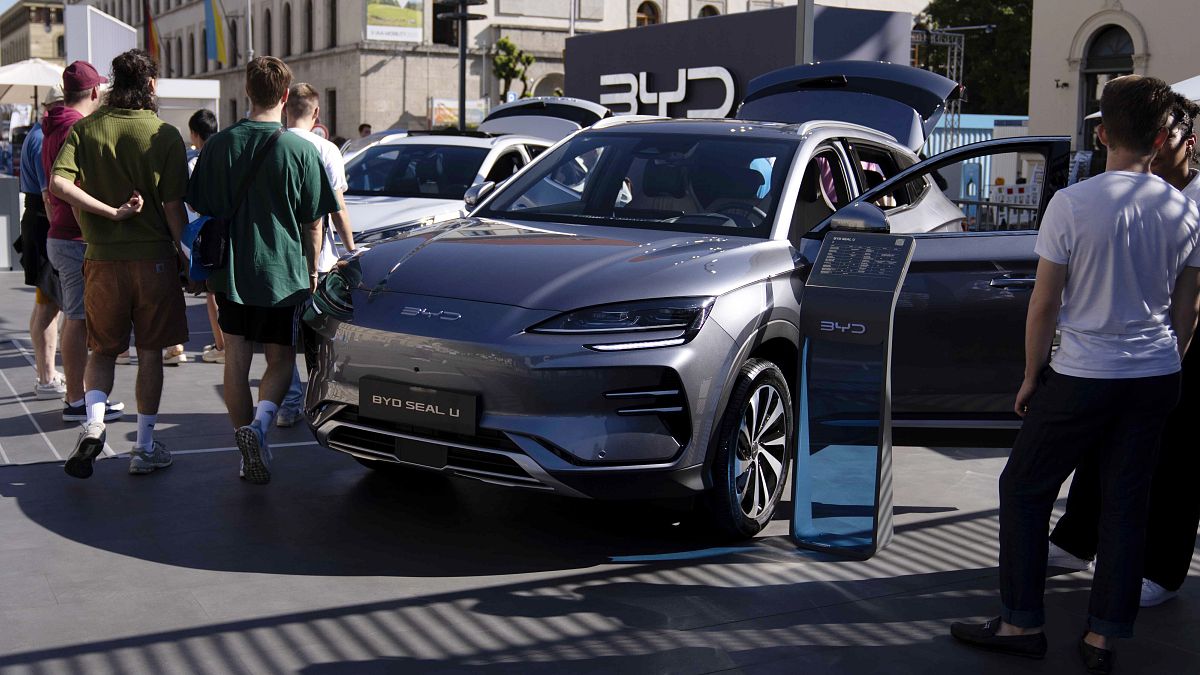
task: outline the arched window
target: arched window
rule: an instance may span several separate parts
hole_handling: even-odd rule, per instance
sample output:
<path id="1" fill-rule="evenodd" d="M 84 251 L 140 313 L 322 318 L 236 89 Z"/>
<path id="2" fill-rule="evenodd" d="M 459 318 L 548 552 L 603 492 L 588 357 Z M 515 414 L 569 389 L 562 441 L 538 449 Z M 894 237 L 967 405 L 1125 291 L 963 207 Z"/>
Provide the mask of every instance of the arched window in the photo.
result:
<path id="1" fill-rule="evenodd" d="M 1081 68 L 1084 104 L 1081 118 L 1099 110 L 1099 102 L 1103 90 L 1108 81 L 1133 72 L 1134 43 L 1129 33 L 1121 26 L 1109 25 L 1099 29 L 1088 42 Z M 1095 137 L 1095 129 L 1100 120 L 1082 120 L 1079 148 L 1090 149 L 1104 155 L 1106 150 Z"/>
<path id="2" fill-rule="evenodd" d="M 229 65 L 238 67 L 240 58 L 238 43 L 238 25 L 236 20 L 230 19 L 229 24 L 228 38 L 229 44 Z"/>
<path id="3" fill-rule="evenodd" d="M 307 53 L 313 51 L 314 45 L 314 29 L 313 6 L 311 0 L 305 0 L 304 15 L 304 34 L 303 53 Z"/>
<path id="4" fill-rule="evenodd" d="M 329 0 L 328 5 L 328 15 L 327 19 L 328 33 L 328 47 L 332 48 L 337 46 L 338 22 L 337 24 L 338 13 L 336 0 Z"/>
<path id="5" fill-rule="evenodd" d="M 208 49 L 207 32 L 206 28 L 201 28 L 200 47 L 200 51 L 203 56 L 200 60 L 200 68 L 201 72 L 207 72 L 209 68 L 209 56 Z"/>
<path id="6" fill-rule="evenodd" d="M 700 10 L 697 16 L 701 18 L 708 17 L 719 16 L 720 12 L 718 8 L 712 5 L 704 5 Z"/>
<path id="7" fill-rule="evenodd" d="M 56 40 L 56 53 L 58 58 L 65 58 L 65 36 L 59 35 Z"/>
<path id="8" fill-rule="evenodd" d="M 264 48 L 262 53 L 265 55 L 273 55 L 273 35 L 272 14 L 269 7 L 264 10 L 263 23 L 263 44 Z"/>
<path id="9" fill-rule="evenodd" d="M 654 2 L 647 1 L 638 5 L 636 16 L 636 26 L 656 25 L 662 22 L 662 15 L 660 7 Z"/>
<path id="10" fill-rule="evenodd" d="M 284 3 L 283 7 L 281 31 L 282 43 L 282 55 L 286 57 L 292 55 L 292 13 L 290 3 Z"/>
<path id="11" fill-rule="evenodd" d="M 195 37 L 194 33 L 189 32 L 188 36 L 187 51 L 187 69 L 186 73 L 190 76 L 196 74 L 195 59 L 196 55 L 195 50 Z"/>

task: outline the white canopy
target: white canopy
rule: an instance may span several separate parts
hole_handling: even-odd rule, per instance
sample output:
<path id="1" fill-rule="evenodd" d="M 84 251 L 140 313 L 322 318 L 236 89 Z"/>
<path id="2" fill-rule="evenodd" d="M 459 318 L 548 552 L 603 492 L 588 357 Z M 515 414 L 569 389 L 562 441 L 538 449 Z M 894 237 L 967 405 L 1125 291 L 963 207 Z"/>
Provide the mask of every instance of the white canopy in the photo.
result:
<path id="1" fill-rule="evenodd" d="M 0 103 L 40 104 L 40 99 L 49 87 L 62 84 L 63 68 L 38 58 L 29 59 L 0 67 Z"/>
<path id="2" fill-rule="evenodd" d="M 1194 102 L 1200 103 L 1200 76 L 1196 76 L 1171 85 L 1173 90 Z M 1101 116 L 1099 112 L 1095 112 L 1085 117 L 1085 119 L 1099 119 Z"/>

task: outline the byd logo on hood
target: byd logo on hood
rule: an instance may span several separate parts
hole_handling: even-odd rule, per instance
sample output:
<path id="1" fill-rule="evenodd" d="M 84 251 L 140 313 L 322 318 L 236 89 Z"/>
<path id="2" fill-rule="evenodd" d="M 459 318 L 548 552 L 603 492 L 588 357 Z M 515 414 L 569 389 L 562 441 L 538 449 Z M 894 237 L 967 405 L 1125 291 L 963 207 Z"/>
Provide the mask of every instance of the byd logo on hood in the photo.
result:
<path id="1" fill-rule="evenodd" d="M 667 117 L 669 104 L 684 102 L 687 97 L 688 83 L 702 80 L 717 80 L 724 88 L 724 98 L 722 104 L 715 108 L 687 110 L 687 118 L 725 118 L 733 110 L 735 90 L 732 75 L 728 69 L 718 66 L 693 68 L 679 68 L 674 91 L 649 91 L 646 72 L 609 74 L 600 76 L 600 86 L 622 87 L 623 91 L 601 94 L 598 101 L 604 106 L 625 105 L 630 109 L 616 112 L 639 114 L 639 105 L 652 106 L 657 104 L 657 115 Z"/>
<path id="2" fill-rule="evenodd" d="M 831 332 L 848 333 L 854 335 L 863 335 L 866 331 L 866 326 L 861 323 L 852 322 L 843 324 L 844 323 L 833 321 L 823 320 L 819 322 L 821 332 Z"/>

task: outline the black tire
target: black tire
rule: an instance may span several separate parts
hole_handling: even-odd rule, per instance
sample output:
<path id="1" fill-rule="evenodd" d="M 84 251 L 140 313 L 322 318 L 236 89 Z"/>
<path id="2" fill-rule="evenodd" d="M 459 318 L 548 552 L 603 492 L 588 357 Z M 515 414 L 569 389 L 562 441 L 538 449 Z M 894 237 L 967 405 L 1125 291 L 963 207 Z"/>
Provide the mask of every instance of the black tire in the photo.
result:
<path id="1" fill-rule="evenodd" d="M 739 539 L 751 538 L 762 530 L 772 519 L 785 488 L 795 441 L 793 412 L 790 390 L 782 373 L 774 363 L 752 358 L 742 366 L 721 419 L 717 426 L 712 471 L 714 487 L 703 495 L 701 503 L 709 521 L 722 535 Z M 756 443 L 743 432 L 743 420 L 747 418 L 752 399 L 757 399 L 754 405 L 761 407 L 768 401 L 771 389 L 778 397 L 777 405 L 781 407 L 780 415 L 762 428 L 758 438 L 767 438 L 771 445 Z M 764 419 L 775 408 L 768 406 L 762 413 Z M 781 431 L 782 444 L 775 442 Z M 765 452 L 770 458 L 760 456 Z"/>

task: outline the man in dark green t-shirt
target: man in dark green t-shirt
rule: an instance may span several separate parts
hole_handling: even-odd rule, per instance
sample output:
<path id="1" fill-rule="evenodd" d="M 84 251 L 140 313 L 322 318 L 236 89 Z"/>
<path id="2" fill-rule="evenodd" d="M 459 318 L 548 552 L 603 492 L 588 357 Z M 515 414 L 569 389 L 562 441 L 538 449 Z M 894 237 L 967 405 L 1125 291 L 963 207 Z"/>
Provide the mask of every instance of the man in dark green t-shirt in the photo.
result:
<path id="1" fill-rule="evenodd" d="M 340 208 L 314 146 L 294 134 L 280 133 L 282 112 L 293 76 L 287 65 L 272 56 L 252 59 L 246 66 L 246 92 L 252 104 L 250 117 L 209 138 L 188 184 L 186 202 L 200 215 L 231 219 L 227 264 L 210 276 L 209 287 L 216 294 L 219 324 L 225 340 L 225 400 L 242 458 L 241 476 L 254 484 L 270 482 L 270 454 L 266 436 L 290 383 L 295 361 L 295 345 L 299 306 L 315 287 L 317 275 L 316 258 L 321 248 L 322 218 Z M 253 408 L 248 376 L 255 343 L 263 344 L 268 366 L 260 381 L 258 408 Z M 244 203 L 235 204 L 242 181 L 249 180 Z M 258 153 L 266 153 L 256 174 L 249 175 Z"/>
<path id="2" fill-rule="evenodd" d="M 86 478 L 92 474 L 92 461 L 105 447 L 104 417 L 107 397 L 112 388 L 116 356 L 128 349 L 132 328 L 139 359 L 137 384 L 138 430 L 128 472 L 135 474 L 149 473 L 172 464 L 170 453 L 152 437 L 163 387 L 163 348 L 188 341 L 188 333 L 180 277 L 179 241 L 186 221 L 183 199 L 187 181 L 186 150 L 179 131 L 157 117 L 157 64 L 143 51 L 135 49 L 119 55 L 112 62 L 112 87 L 106 95 L 105 105 L 73 126 L 54 163 L 49 188 L 53 194 L 80 211 L 79 225 L 87 245 L 84 270 L 84 303 L 90 352 L 84 376 L 86 419 L 84 430 L 64 468 L 71 477 Z"/>

